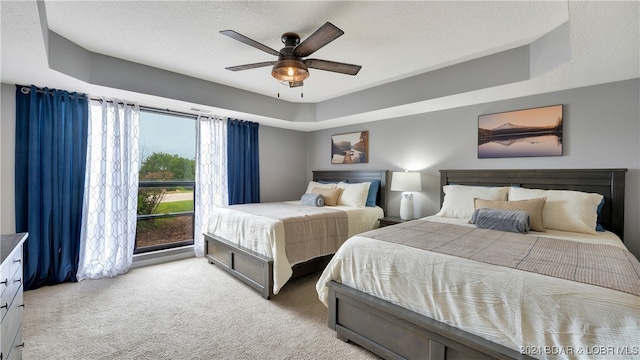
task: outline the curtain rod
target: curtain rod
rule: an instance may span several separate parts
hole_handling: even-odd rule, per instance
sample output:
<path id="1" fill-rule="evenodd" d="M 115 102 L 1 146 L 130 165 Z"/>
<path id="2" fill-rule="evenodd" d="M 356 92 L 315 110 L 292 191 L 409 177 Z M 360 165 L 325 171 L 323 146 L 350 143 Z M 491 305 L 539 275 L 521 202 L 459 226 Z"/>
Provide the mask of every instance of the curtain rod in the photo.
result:
<path id="1" fill-rule="evenodd" d="M 109 100 L 101 98 L 93 97 L 87 97 L 86 94 L 79 94 L 76 92 L 74 92 L 69 94 L 71 98 L 75 98 L 76 94 L 79 98 L 86 98 L 89 100 L 101 101 L 105 101 L 113 103 L 115 101 L 113 100 Z M 30 93 L 32 87 L 23 85 L 17 85 L 22 87 L 20 91 L 25 95 Z M 45 90 L 44 90 L 40 88 L 36 88 L 37 93 L 46 94 Z M 51 94 L 54 89 L 51 89 L 47 91 Z M 126 104 L 124 101 L 117 101 L 120 103 Z"/>
<path id="2" fill-rule="evenodd" d="M 224 118 L 216 115 L 207 115 L 195 113 L 191 113 L 187 112 L 159 108 L 143 105 L 139 105 L 140 110 L 141 110 L 163 114 L 176 115 L 191 117 L 197 119 L 200 115 L 223 119 Z M 106 101 L 110 103 L 114 103 L 114 100 L 108 100 L 103 98 L 93 97 L 87 97 L 86 94 L 79 94 L 80 98 L 86 97 L 90 100 L 99 101 Z M 21 92 L 24 94 L 29 94 L 31 90 L 31 86 L 21 85 L 17 86 L 21 86 Z M 36 87 L 38 93 L 44 94 L 45 92 L 43 89 Z M 126 102 L 122 100 L 118 100 L 119 103 L 126 104 Z M 74 98 L 74 94 L 70 94 L 70 98 Z M 50 93 L 53 90 L 49 90 Z"/>
<path id="3" fill-rule="evenodd" d="M 188 117 L 192 117 L 196 119 L 199 117 L 199 114 L 185 112 L 167 109 L 158 108 L 147 106 L 139 105 L 140 110 L 162 114 L 175 115 L 185 116 Z"/>
<path id="4" fill-rule="evenodd" d="M 25 95 L 30 93 L 32 87 L 23 85 L 17 85 L 22 87 L 20 91 Z M 44 90 L 40 88 L 36 88 L 37 93 L 45 94 L 45 92 Z M 81 98 L 87 96 L 83 94 L 79 94 L 80 99 Z M 72 94 L 78 94 L 76 93 L 70 93 L 70 95 L 73 99 L 74 95 Z M 49 93 L 51 93 L 53 89 L 51 89 L 50 88 Z"/>

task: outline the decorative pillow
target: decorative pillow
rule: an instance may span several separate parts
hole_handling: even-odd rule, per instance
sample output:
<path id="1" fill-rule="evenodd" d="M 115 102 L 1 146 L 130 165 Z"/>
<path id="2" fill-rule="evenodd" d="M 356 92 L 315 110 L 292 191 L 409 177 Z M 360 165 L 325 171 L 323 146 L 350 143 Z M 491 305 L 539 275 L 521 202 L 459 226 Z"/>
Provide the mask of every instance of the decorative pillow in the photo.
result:
<path id="1" fill-rule="evenodd" d="M 605 203 L 605 201 L 604 197 L 603 197 L 597 208 L 597 218 L 596 231 L 601 232 L 607 231 L 605 229 L 601 224 L 601 212 L 603 207 Z"/>
<path id="2" fill-rule="evenodd" d="M 320 207 L 324 206 L 324 198 L 322 194 L 306 193 L 302 195 L 301 200 L 301 204 L 309 206 L 313 206 Z"/>
<path id="3" fill-rule="evenodd" d="M 491 187 L 477 186 L 455 185 L 444 185 L 443 190 L 445 195 L 442 208 L 435 216 L 455 218 L 470 219 L 475 209 L 474 204 L 474 199 L 479 198 L 488 200 L 507 201 L 508 187 Z"/>
<path id="4" fill-rule="evenodd" d="M 305 193 L 311 193 L 314 187 L 315 188 L 334 189 L 337 187 L 337 183 L 324 183 L 312 181 L 310 181 L 306 190 Z"/>
<path id="5" fill-rule="evenodd" d="M 331 206 L 336 206 L 337 204 L 338 199 L 340 195 L 341 189 L 330 189 L 314 187 L 311 191 L 312 194 L 320 194 L 323 196 L 324 200 L 324 205 Z"/>
<path id="6" fill-rule="evenodd" d="M 341 182 L 337 184 L 337 189 L 343 189 L 338 199 L 338 205 L 342 205 L 354 207 L 364 207 L 367 199 L 370 186 L 370 182 L 358 183 L 349 183 Z"/>
<path id="7" fill-rule="evenodd" d="M 545 228 L 563 231 L 595 234 L 597 221 L 597 209 L 603 197 L 599 194 L 567 190 L 548 190 L 519 188 L 513 187 L 509 189 L 509 200 L 520 200 L 544 197 L 546 198 L 546 203 L 543 209 L 543 223 Z"/>
<path id="8" fill-rule="evenodd" d="M 531 223 L 528 211 L 518 210 L 490 209 L 491 208 L 481 208 L 474 211 L 470 223 L 474 224 L 479 228 L 497 230 L 520 233 L 529 233 Z"/>
<path id="9" fill-rule="evenodd" d="M 545 198 L 538 198 L 526 200 L 512 201 L 493 201 L 476 198 L 474 199 L 475 209 L 486 208 L 506 210 L 520 210 L 528 212 L 531 224 L 531 230 L 543 232 L 546 231 L 543 220 L 543 210 L 546 200 Z"/>
<path id="10" fill-rule="evenodd" d="M 376 202 L 379 186 L 380 188 L 380 180 L 375 180 L 371 182 L 370 181 L 370 185 L 365 205 L 368 207 L 374 207 L 376 206 Z"/>

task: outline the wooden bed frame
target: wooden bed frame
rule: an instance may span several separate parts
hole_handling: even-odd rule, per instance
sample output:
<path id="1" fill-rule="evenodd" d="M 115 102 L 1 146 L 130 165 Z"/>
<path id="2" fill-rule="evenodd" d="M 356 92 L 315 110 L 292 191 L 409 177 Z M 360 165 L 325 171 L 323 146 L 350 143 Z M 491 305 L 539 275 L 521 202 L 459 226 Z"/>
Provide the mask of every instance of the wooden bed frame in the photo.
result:
<path id="1" fill-rule="evenodd" d="M 530 359 L 530 357 L 477 336 L 387 302 L 336 282 L 329 282 L 328 326 L 335 330 L 339 339 L 356 343 L 386 359 L 484 359 L 488 358 L 509 359 Z M 624 227 L 625 169 L 577 169 L 573 170 L 441 170 L 441 185 L 453 184 L 487 186 L 517 186 L 542 189 L 563 189 L 601 193 L 605 198 L 605 204 L 601 214 L 601 223 L 606 229 L 616 233 L 622 240 Z M 441 194 L 441 204 L 445 195 Z"/>
<path id="2" fill-rule="evenodd" d="M 205 243 L 204 255 L 211 264 L 215 264 L 227 272 L 261 293 L 263 298 L 268 299 L 273 295 L 273 260 L 221 237 L 212 234 L 204 233 Z M 376 204 L 382 208 L 386 215 L 388 180 L 389 172 L 385 170 L 357 170 L 353 171 L 313 171 L 313 181 L 346 181 L 352 183 L 380 180 L 380 184 Z M 332 255 L 312 259 L 293 266 L 293 272 L 292 279 L 323 270 L 331 259 Z"/>

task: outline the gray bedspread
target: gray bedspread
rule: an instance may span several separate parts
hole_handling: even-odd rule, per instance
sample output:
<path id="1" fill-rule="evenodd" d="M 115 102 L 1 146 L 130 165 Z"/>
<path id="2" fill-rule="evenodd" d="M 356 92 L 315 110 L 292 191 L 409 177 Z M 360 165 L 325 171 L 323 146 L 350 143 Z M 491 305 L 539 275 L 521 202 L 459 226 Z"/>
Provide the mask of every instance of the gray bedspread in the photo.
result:
<path id="1" fill-rule="evenodd" d="M 314 258 L 322 255 L 333 254 L 348 237 L 348 216 L 346 212 L 328 207 L 303 206 L 296 204 L 276 202 L 272 203 L 261 203 L 234 205 L 228 208 L 235 210 L 283 221 L 287 256 L 290 263 L 294 264 Z"/>
<path id="2" fill-rule="evenodd" d="M 611 245 L 582 243 L 575 241 L 554 239 L 538 236 L 425 221 L 412 221 L 374 230 L 361 235 L 367 237 L 482 262 L 541 274 L 612 289 L 640 296 L 640 262 L 627 250 Z"/>

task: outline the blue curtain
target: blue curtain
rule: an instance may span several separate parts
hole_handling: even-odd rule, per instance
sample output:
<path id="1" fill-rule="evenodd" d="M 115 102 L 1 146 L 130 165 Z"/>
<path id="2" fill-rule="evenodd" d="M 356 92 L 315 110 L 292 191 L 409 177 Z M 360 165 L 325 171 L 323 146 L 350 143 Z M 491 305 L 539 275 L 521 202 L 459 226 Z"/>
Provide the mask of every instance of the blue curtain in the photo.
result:
<path id="1" fill-rule="evenodd" d="M 259 163 L 258 129 L 260 124 L 252 122 L 228 119 L 227 126 L 227 139 L 228 195 L 229 205 L 260 202 Z"/>
<path id="2" fill-rule="evenodd" d="M 86 163 L 88 120 L 88 101 L 86 95 L 45 88 L 39 91 L 35 86 L 27 87 L 17 85 L 16 93 L 16 163 L 15 168 L 16 210 L 16 231 L 30 233 L 24 248 L 24 289 L 32 289 L 45 285 L 51 285 L 69 281 L 75 281 L 78 264 L 84 184 Z"/>

